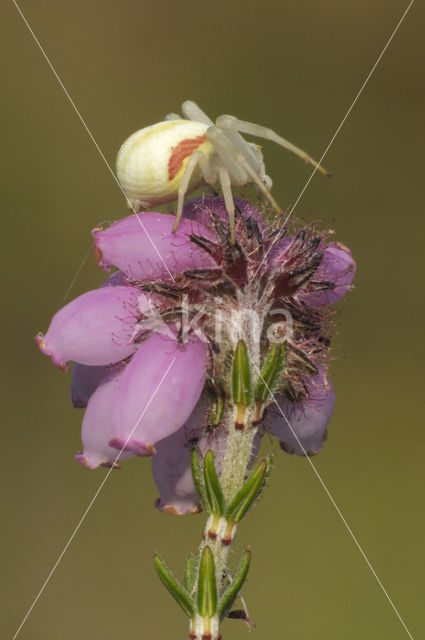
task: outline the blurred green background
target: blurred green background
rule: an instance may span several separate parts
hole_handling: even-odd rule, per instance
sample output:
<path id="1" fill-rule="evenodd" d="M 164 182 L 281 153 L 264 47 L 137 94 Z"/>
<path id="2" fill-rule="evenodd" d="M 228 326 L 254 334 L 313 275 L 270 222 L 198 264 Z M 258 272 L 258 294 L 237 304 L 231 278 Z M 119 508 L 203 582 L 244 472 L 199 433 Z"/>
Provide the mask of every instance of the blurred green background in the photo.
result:
<path id="1" fill-rule="evenodd" d="M 424 635 L 424 532 L 423 305 L 424 7 L 416 1 L 323 162 L 333 175 L 331 181 L 315 176 L 296 209 L 299 215 L 336 227 L 337 238 L 351 247 L 358 262 L 357 287 L 342 306 L 332 377 L 338 395 L 325 452 L 313 461 L 416 640 Z M 127 215 L 123 197 L 11 1 L 2 6 L 2 204 L 3 312 L 2 345 L 3 493 L 1 605 L 4 609 L 2 638 L 11 638 L 107 471 L 90 472 L 72 460 L 79 447 L 82 412 L 71 408 L 68 375 L 60 372 L 34 347 L 33 334 L 48 327 L 90 246 L 90 230 L 97 222 Z M 184 98 L 195 99 L 213 117 L 226 112 L 270 127 L 319 158 L 408 4 L 399 0 L 300 2 L 255 1 L 175 2 L 21 0 L 21 8 L 112 167 L 118 147 L 132 131 L 161 120 L 168 111 L 178 111 Z M 408 637 L 307 461 L 278 452 L 270 489 L 240 532 L 239 545 L 252 543 L 254 552 L 250 577 L 244 593 L 257 626 L 253 638 L 384 640 Z M 23 639 L 186 638 L 186 621 L 154 575 L 152 553 L 159 549 L 174 567 L 182 568 L 184 555 L 197 546 L 204 517 L 177 518 L 157 512 L 152 506 L 156 493 L 147 459 L 126 462 L 122 471 L 112 474 L 19 635 Z M 278 147 L 265 142 L 264 151 L 276 198 L 285 207 L 295 201 L 309 176 L 310 168 Z M 99 284 L 104 277 L 90 252 L 69 295 L 73 297 Z M 249 633 L 241 621 L 227 621 L 223 637 L 240 640 Z"/>

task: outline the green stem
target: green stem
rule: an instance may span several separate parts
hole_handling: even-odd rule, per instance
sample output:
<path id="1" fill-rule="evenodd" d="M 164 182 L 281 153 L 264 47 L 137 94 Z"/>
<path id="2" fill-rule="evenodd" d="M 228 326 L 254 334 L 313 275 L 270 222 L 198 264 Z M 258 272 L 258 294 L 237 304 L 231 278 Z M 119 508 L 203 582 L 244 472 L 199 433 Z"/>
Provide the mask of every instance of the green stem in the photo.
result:
<path id="1" fill-rule="evenodd" d="M 223 423 L 228 434 L 224 459 L 220 476 L 220 481 L 225 503 L 229 505 L 243 485 L 252 462 L 252 453 L 253 443 L 258 427 L 254 424 L 255 418 L 255 404 L 250 405 L 252 398 L 246 398 L 243 428 L 235 428 L 235 422 L 237 425 L 238 408 L 232 393 L 227 396 L 232 398 L 225 408 Z M 216 573 L 216 581 L 219 599 L 223 594 L 227 583 L 226 574 L 228 558 L 231 547 L 232 539 L 225 545 L 218 534 L 213 540 L 208 535 L 210 523 L 210 518 L 205 528 L 199 551 L 199 559 L 201 559 L 204 548 L 208 545 L 213 555 Z M 247 380 L 245 384 L 254 390 L 257 377 L 256 373 L 260 368 L 260 352 L 258 339 L 252 332 L 252 324 L 242 316 L 240 334 L 238 342 L 233 345 L 233 351 L 235 355 L 242 341 L 246 347 L 246 357 L 247 363 L 241 363 L 252 370 L 254 380 Z M 252 362 L 254 369 L 249 366 Z"/>
<path id="2" fill-rule="evenodd" d="M 234 415 L 236 410 L 233 405 L 226 415 L 228 434 L 226 451 L 221 474 L 221 483 L 225 499 L 227 503 L 231 501 L 242 486 L 251 462 L 251 456 L 253 441 L 257 428 L 252 426 L 251 418 L 243 430 L 235 429 Z M 223 545 L 219 537 L 213 540 L 208 538 L 208 522 L 204 531 L 199 551 L 200 557 L 206 545 L 210 547 L 214 557 L 216 572 L 216 580 L 220 593 L 222 589 L 223 578 L 227 565 L 227 559 L 232 545 Z"/>

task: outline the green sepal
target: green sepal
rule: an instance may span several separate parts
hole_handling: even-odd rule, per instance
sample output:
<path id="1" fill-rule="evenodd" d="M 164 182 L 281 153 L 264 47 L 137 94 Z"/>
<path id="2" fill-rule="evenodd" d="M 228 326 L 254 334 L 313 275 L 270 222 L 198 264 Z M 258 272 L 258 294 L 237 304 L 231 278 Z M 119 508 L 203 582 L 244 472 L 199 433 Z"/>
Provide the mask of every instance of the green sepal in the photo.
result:
<path id="1" fill-rule="evenodd" d="M 226 617 L 238 595 L 239 592 L 246 578 L 249 569 L 251 557 L 251 551 L 249 547 L 243 554 L 238 568 L 232 580 L 227 587 L 219 601 L 217 613 L 221 622 Z"/>
<path id="2" fill-rule="evenodd" d="M 166 564 L 162 559 L 159 554 L 155 554 L 154 559 L 154 565 L 160 579 L 169 592 L 181 607 L 188 617 L 192 619 L 195 614 L 195 606 L 189 594 L 186 590 L 174 576 Z"/>
<path id="3" fill-rule="evenodd" d="M 205 546 L 202 552 L 199 569 L 197 592 L 197 597 L 198 613 L 203 617 L 211 618 L 215 615 L 217 608 L 217 593 L 215 569 L 214 557 L 209 546 Z"/>
<path id="4" fill-rule="evenodd" d="M 271 469 L 271 459 L 268 457 L 259 462 L 227 508 L 224 516 L 227 521 L 233 525 L 239 523 L 249 509 L 253 504 L 263 488 Z"/>
<path id="5" fill-rule="evenodd" d="M 232 375 L 232 387 L 233 401 L 237 406 L 248 407 L 252 402 L 252 395 L 251 374 L 248 353 L 246 345 L 244 341 L 240 340 L 237 345 L 234 356 Z"/>
<path id="6" fill-rule="evenodd" d="M 186 590 L 189 594 L 192 594 L 196 579 L 197 571 L 197 559 L 195 554 L 191 553 L 188 557 L 186 562 L 184 578 L 184 586 Z"/>
<path id="7" fill-rule="evenodd" d="M 207 381 L 207 386 L 211 399 L 211 403 L 209 415 L 209 422 L 212 427 L 215 427 L 219 425 L 222 419 L 224 411 L 226 395 L 225 390 L 225 385 L 223 380 L 217 377 L 209 377 Z"/>
<path id="8" fill-rule="evenodd" d="M 200 457 L 196 449 L 192 449 L 191 454 L 191 468 L 193 480 L 196 488 L 200 496 L 203 508 L 209 513 L 211 513 L 211 509 L 206 490 L 202 471 L 200 461 Z"/>
<path id="9" fill-rule="evenodd" d="M 204 473 L 205 487 L 210 508 L 211 514 L 220 516 L 223 514 L 225 507 L 225 502 L 223 493 L 216 469 L 215 464 L 215 457 L 213 452 L 210 448 L 205 455 L 204 460 Z"/>
<path id="10" fill-rule="evenodd" d="M 261 373 L 257 382 L 254 393 L 255 402 L 263 406 L 272 394 L 276 391 L 280 381 L 281 375 L 286 365 L 286 342 L 280 343 L 271 343 L 269 352 L 262 368 Z"/>

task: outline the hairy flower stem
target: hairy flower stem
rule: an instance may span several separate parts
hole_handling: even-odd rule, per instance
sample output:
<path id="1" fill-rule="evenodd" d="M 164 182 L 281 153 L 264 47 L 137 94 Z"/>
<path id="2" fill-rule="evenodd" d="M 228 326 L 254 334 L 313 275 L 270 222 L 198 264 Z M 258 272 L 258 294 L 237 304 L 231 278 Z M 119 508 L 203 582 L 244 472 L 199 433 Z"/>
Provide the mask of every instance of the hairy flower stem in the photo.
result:
<path id="1" fill-rule="evenodd" d="M 230 502 L 242 486 L 251 462 L 251 456 L 253 441 L 256 431 L 256 427 L 252 425 L 250 411 L 245 429 L 235 429 L 235 407 L 232 406 L 228 412 L 226 421 L 228 432 L 227 446 L 221 476 L 221 484 L 226 501 Z M 205 546 L 209 546 L 213 554 L 216 571 L 216 580 L 219 590 L 226 573 L 228 555 L 232 544 L 223 544 L 219 536 L 212 540 L 208 535 L 208 521 L 207 523 L 199 549 L 200 557 Z"/>
<path id="2" fill-rule="evenodd" d="M 230 505 L 246 481 L 253 460 L 252 455 L 254 439 L 258 427 L 254 424 L 255 408 L 253 404 L 252 393 L 255 383 L 251 376 L 253 371 L 251 363 L 254 367 L 254 378 L 257 378 L 256 372 L 260 366 L 259 336 L 261 332 L 261 327 L 252 322 L 252 316 L 249 312 L 250 306 L 249 302 L 241 298 L 237 324 L 239 331 L 231 339 L 232 346 L 233 370 L 227 396 L 231 398 L 225 411 L 223 423 L 227 433 L 226 450 L 220 476 L 220 484 L 225 503 Z M 199 550 L 199 564 L 206 546 L 210 549 L 214 561 L 217 590 L 220 598 L 229 580 L 233 580 L 227 566 L 229 552 L 236 532 L 237 524 L 231 524 L 222 516 L 211 529 L 213 515 L 207 520 Z M 212 636 L 212 640 L 221 638 L 217 627 L 217 634 Z"/>
<path id="3" fill-rule="evenodd" d="M 257 429 L 253 422 L 254 412 L 252 407 L 246 407 L 244 424 L 243 428 L 235 428 L 238 409 L 236 403 L 230 401 L 225 416 L 224 424 L 228 434 L 225 454 L 221 474 L 220 481 L 226 503 L 230 503 L 245 481 L 249 467 L 252 461 L 253 442 Z M 233 345 L 232 350 L 236 352 L 238 339 L 243 339 L 247 349 L 248 363 L 255 363 L 255 370 L 260 366 L 259 336 L 262 328 L 252 322 L 252 316 L 250 312 L 251 300 L 245 300 L 240 296 L 237 316 L 239 331 L 237 336 L 233 335 Z M 200 554 L 207 543 L 213 552 L 216 570 L 216 579 L 219 589 L 226 574 L 226 564 L 231 542 L 223 544 L 219 536 L 212 541 L 208 536 L 208 522 L 200 546 Z"/>

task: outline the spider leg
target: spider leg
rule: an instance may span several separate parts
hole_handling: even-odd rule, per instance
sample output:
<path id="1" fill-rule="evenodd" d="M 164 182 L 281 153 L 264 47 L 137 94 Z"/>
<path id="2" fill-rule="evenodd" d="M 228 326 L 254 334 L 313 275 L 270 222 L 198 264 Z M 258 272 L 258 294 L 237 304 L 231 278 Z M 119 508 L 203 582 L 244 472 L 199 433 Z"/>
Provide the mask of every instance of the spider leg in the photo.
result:
<path id="1" fill-rule="evenodd" d="M 259 189 L 270 202 L 277 212 L 281 214 L 281 209 L 271 194 L 269 190 L 259 176 L 251 166 L 246 160 L 242 153 L 236 148 L 233 149 L 235 153 L 231 156 L 245 170 L 251 180 Z"/>
<path id="2" fill-rule="evenodd" d="M 225 115 L 216 120 L 220 122 L 220 126 L 266 139 L 276 143 L 297 155 L 306 162 L 314 166 L 325 176 L 331 175 L 310 156 L 301 149 L 280 136 L 271 129 L 252 123 L 240 120 L 232 116 Z"/>
<path id="3" fill-rule="evenodd" d="M 178 225 L 182 217 L 184 201 L 184 198 L 190 183 L 193 172 L 196 166 L 199 165 L 202 173 L 203 179 L 209 184 L 215 184 L 217 180 L 216 172 L 214 171 L 205 155 L 200 150 L 196 150 L 190 157 L 182 177 L 178 190 L 178 201 L 176 217 L 172 230 L 173 234 L 177 231 Z"/>
<path id="4" fill-rule="evenodd" d="M 183 103 L 182 108 L 183 114 L 186 119 L 200 122 L 206 124 L 210 126 L 214 124 L 210 118 L 205 114 L 195 102 L 188 100 Z"/>
<path id="5" fill-rule="evenodd" d="M 208 185 L 216 185 L 218 177 L 216 169 L 202 151 L 198 150 L 196 152 L 198 159 L 203 178 Z"/>
<path id="6" fill-rule="evenodd" d="M 229 171 L 232 183 L 238 186 L 242 186 L 248 182 L 248 178 L 257 185 L 260 190 L 268 199 L 277 212 L 281 214 L 281 209 L 260 177 L 247 161 L 242 153 L 228 138 L 225 130 L 218 127 L 210 127 L 207 131 L 207 136 L 213 145 L 215 150 Z M 243 179 L 238 176 L 245 176 Z"/>
<path id="7" fill-rule="evenodd" d="M 252 180 L 258 187 L 265 197 L 269 200 L 273 207 L 278 213 L 282 213 L 282 209 L 275 200 L 267 187 L 257 174 L 249 165 L 245 160 L 241 154 L 238 156 L 238 160 L 245 168 L 248 174 Z"/>
<path id="8" fill-rule="evenodd" d="M 220 167 L 218 168 L 220 182 L 224 199 L 229 218 L 230 235 L 230 241 L 233 246 L 235 243 L 235 207 L 231 189 L 231 181 L 228 170 L 224 167 Z"/>
<path id="9" fill-rule="evenodd" d="M 248 174 L 236 159 L 237 150 L 224 132 L 218 126 L 212 126 L 207 129 L 207 137 L 213 146 L 219 158 L 226 168 L 228 170 L 232 184 L 239 186 L 245 185 L 249 180 Z"/>
<path id="10" fill-rule="evenodd" d="M 233 144 L 244 156 L 245 158 L 256 172 L 257 174 L 261 175 L 264 171 L 264 166 L 262 160 L 262 154 L 253 143 L 247 142 L 236 130 L 225 127 L 226 136 Z M 221 119 L 218 117 L 217 122 Z M 217 126 L 221 127 L 218 123 Z"/>
<path id="11" fill-rule="evenodd" d="M 179 114 L 175 113 L 170 113 L 166 115 L 164 119 L 167 121 L 177 120 L 181 120 L 182 118 Z"/>
<path id="12" fill-rule="evenodd" d="M 243 154 L 246 160 L 259 177 L 270 192 L 273 183 L 269 176 L 265 174 L 265 169 L 262 152 L 256 144 L 246 141 L 238 132 L 225 126 L 225 122 L 222 121 L 223 116 L 220 116 L 216 121 L 223 123 L 218 127 L 224 130 L 226 138 L 231 141 L 234 146 Z M 256 184 L 255 186 L 258 196 L 259 196 L 261 192 Z"/>
<path id="13" fill-rule="evenodd" d="M 232 116 L 221 115 L 216 119 L 216 126 L 225 131 L 226 136 L 243 155 L 265 184 L 270 191 L 272 184 L 270 179 L 265 173 L 265 168 L 261 149 L 254 143 L 246 141 L 238 131 L 232 126 L 233 118 Z"/>
<path id="14" fill-rule="evenodd" d="M 238 162 L 243 166 L 253 182 L 257 185 L 260 190 L 270 202 L 274 208 L 278 213 L 282 213 L 281 208 L 275 200 L 267 187 L 257 174 L 246 161 L 244 157 L 239 153 L 237 157 Z"/>

